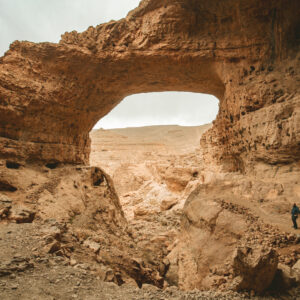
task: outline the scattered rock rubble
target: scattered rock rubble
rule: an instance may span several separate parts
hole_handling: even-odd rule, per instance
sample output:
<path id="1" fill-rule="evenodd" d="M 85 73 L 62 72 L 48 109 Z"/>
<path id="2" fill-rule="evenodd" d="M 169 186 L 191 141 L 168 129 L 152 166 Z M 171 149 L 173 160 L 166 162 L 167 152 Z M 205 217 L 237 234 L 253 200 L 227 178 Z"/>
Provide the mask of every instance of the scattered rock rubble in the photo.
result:
<path id="1" fill-rule="evenodd" d="M 164 189 L 177 192 L 177 199 L 168 198 L 171 194 L 155 194 L 157 184 L 150 185 L 148 190 L 133 184 L 130 188 L 137 188 L 134 193 L 126 191 L 120 200 L 115 190 L 122 190 L 127 185 L 117 180 L 116 189 L 110 176 L 100 168 L 81 166 L 57 166 L 51 169 L 38 165 L 23 165 L 18 168 L 7 168 L 5 162 L 0 162 L 0 170 L 8 180 L 18 186 L 18 190 L 2 192 L 0 199 L 0 227 L 5 230 L 6 226 L 17 226 L 18 230 L 9 230 L 11 240 L 1 239 L 11 245 L 13 257 L 3 253 L 6 258 L 1 265 L 2 283 L 15 276 L 20 287 L 12 286 L 5 295 L 13 299 L 24 287 L 23 283 L 27 278 L 46 277 L 47 267 L 52 275 L 51 285 L 57 281 L 68 287 L 56 271 L 69 276 L 69 272 L 78 272 L 74 277 L 75 283 L 70 278 L 70 285 L 76 285 L 82 272 L 89 278 L 85 288 L 78 287 L 75 294 L 71 287 L 68 293 L 50 288 L 46 294 L 69 297 L 93 297 L 102 291 L 115 285 L 121 287 L 108 297 L 117 298 L 124 291 L 128 298 L 137 299 L 208 299 L 212 298 L 235 299 L 257 295 L 258 299 L 286 294 L 292 299 L 299 291 L 299 278 L 296 264 L 300 257 L 299 245 L 300 237 L 296 232 L 279 226 L 273 221 L 288 219 L 284 200 L 292 194 L 296 167 L 293 172 L 278 171 L 273 183 L 264 182 L 262 178 L 252 178 L 245 175 L 232 173 L 218 174 L 207 170 L 196 155 L 186 150 L 178 156 L 166 153 L 155 163 L 155 152 L 150 155 L 153 180 Z M 274 202 L 271 221 L 265 216 L 263 207 Z M 147 191 L 152 198 L 158 196 L 155 201 L 142 201 Z M 43 279 L 36 281 L 37 286 L 48 283 Z M 127 168 L 117 175 L 125 178 Z M 142 199 L 135 208 L 138 197 Z M 184 197 L 189 197 L 183 207 Z M 33 295 L 38 295 L 39 291 L 33 291 Z M 31 243 L 25 243 L 27 236 Z M 141 179 L 136 176 L 133 182 Z M 124 215 L 121 205 L 126 209 Z M 197 171 L 192 165 L 198 165 Z M 267 200 L 276 197 L 276 201 Z M 133 211 L 133 216 L 127 213 Z"/>
<path id="2" fill-rule="evenodd" d="M 220 292 L 222 291 L 201 291 L 197 290 L 189 291 L 181 291 L 175 286 L 168 287 L 162 290 L 152 285 L 143 284 L 142 288 L 138 288 L 134 282 L 129 282 L 119 286 L 112 280 L 111 271 L 107 270 L 106 275 L 107 280 L 113 282 L 104 282 L 99 273 L 88 264 L 80 263 L 66 257 L 55 254 L 41 253 L 36 252 L 37 245 L 45 242 L 45 237 L 41 237 L 41 233 L 54 232 L 53 225 L 48 223 L 42 224 L 15 224 L 11 223 L 0 227 L 0 244 L 1 250 L 0 257 L 1 261 L 0 270 L 0 289 L 2 299 L 13 300 L 21 297 L 26 300 L 41 299 L 53 300 L 58 299 L 70 300 L 75 299 L 121 299 L 131 299 L 135 300 L 146 299 L 173 299 L 177 300 L 188 299 L 199 299 L 203 300 L 218 299 L 230 300 L 237 299 L 255 299 L 264 300 L 278 299 L 276 295 L 255 296 L 254 292 L 247 292 L 239 293 L 232 291 Z M 296 299 L 300 289 L 291 290 L 285 295 L 285 299 Z"/>

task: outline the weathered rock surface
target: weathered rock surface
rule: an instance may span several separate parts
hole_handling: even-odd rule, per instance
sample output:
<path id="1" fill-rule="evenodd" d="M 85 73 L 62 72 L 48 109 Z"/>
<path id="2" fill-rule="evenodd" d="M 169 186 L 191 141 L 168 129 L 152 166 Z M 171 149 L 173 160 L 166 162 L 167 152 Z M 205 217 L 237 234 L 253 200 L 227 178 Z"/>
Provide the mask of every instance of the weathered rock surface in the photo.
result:
<path id="1" fill-rule="evenodd" d="M 222 299 L 226 300 L 231 299 L 237 300 L 244 299 L 249 299 L 249 293 L 240 293 L 228 291 L 224 292 L 220 291 L 201 291 L 197 290 L 189 291 L 182 291 L 174 286 L 165 288 L 164 290 L 146 284 L 140 289 L 131 282 L 126 283 L 121 286 L 117 286 L 114 282 L 114 272 L 109 267 L 103 266 L 99 270 L 94 269 L 94 265 L 80 262 L 74 265 L 74 259 L 70 260 L 67 257 L 48 254 L 37 253 L 36 246 L 42 242 L 40 232 L 55 232 L 50 228 L 56 226 L 52 223 L 48 222 L 44 224 L 10 224 L 0 227 L 0 247 L 2 251 L 0 253 L 0 294 L 3 299 L 17 299 L 22 294 L 23 299 L 46 299 L 61 298 L 69 300 L 76 298 L 81 299 L 132 299 L 136 300 L 143 299 L 170 299 L 174 300 L 189 299 Z M 261 297 L 251 296 L 251 299 L 260 300 L 271 300 L 279 297 L 273 296 L 267 296 Z M 285 295 L 285 299 L 296 299 L 298 290 L 289 297 Z"/>
<path id="2" fill-rule="evenodd" d="M 82 288 L 80 292 L 73 287 L 83 284 L 89 288 L 95 285 L 95 277 L 121 285 L 134 285 L 152 284 L 158 287 L 176 285 L 182 289 L 226 290 L 234 288 L 252 289 L 260 292 L 270 284 L 276 268 L 276 250 L 280 263 L 291 267 L 300 259 L 299 240 L 290 225 L 290 206 L 299 199 L 300 150 L 299 45 L 299 5 L 297 0 L 242 1 L 145 0 L 124 19 L 93 27 L 82 33 L 73 32 L 64 34 L 59 44 L 20 42 L 13 43 L 5 56 L 0 58 L 0 191 L 3 195 L 0 201 L 0 256 L 8 258 L 0 267 L 4 278 L 37 269 L 38 280 L 33 273 L 33 281 L 43 285 L 68 286 L 74 297 L 87 297 Z M 90 145 L 89 133 L 95 123 L 127 96 L 135 93 L 172 90 L 210 93 L 220 98 L 220 110 L 213 127 L 201 137 L 201 147 L 192 154 L 172 155 L 169 162 L 145 167 L 145 175 L 137 167 L 135 179 L 128 190 L 126 176 L 118 183 L 125 205 L 131 206 L 130 214 L 137 217 L 129 224 L 125 218 L 112 181 L 102 169 L 83 166 L 71 167 L 63 163 L 88 164 Z M 246 255 L 241 264 L 233 263 L 232 258 L 237 249 L 255 249 L 258 245 L 269 249 L 273 263 L 259 254 L 257 262 Z M 44 277 L 54 260 L 61 263 L 72 280 L 68 283 L 58 277 L 54 267 L 50 269 L 49 280 Z M 18 285 L 9 283 L 1 296 L 15 298 Z M 163 297 L 164 293 L 150 291 L 147 285 L 140 298 Z M 255 279 L 256 274 L 267 274 L 267 285 L 261 286 Z M 182 294 L 169 288 L 171 299 L 181 298 Z M 130 164 L 113 170 L 125 173 L 130 169 Z M 88 274 L 93 276 L 85 280 L 74 282 Z M 36 268 L 36 263 L 46 263 L 44 267 Z M 47 292 L 57 298 L 52 288 Z M 38 299 L 41 295 L 40 290 L 35 290 Z M 7 283 L 1 279 L 1 288 Z M 73 269 L 78 270 L 73 279 Z M 139 197 L 139 193 L 150 197 Z"/>
<path id="3" fill-rule="evenodd" d="M 297 180 L 299 173 L 280 173 L 272 178 L 272 185 L 268 186 L 268 181 L 259 177 L 249 177 L 238 174 L 218 174 L 211 178 L 204 172 L 200 172 L 204 177 L 204 183 L 199 181 L 197 187 L 188 198 L 184 206 L 181 227 L 177 240 L 172 247 L 170 252 L 167 256 L 170 262 L 169 274 L 166 274 L 166 280 L 174 285 L 174 281 L 183 289 L 191 289 L 195 288 L 204 289 L 218 288 L 223 289 L 233 288 L 233 281 L 236 275 L 233 269 L 232 258 L 238 247 L 254 248 L 262 246 L 268 249 L 272 248 L 279 253 L 279 261 L 292 266 L 296 261 L 300 253 L 296 235 L 287 233 L 292 231 L 290 221 L 290 209 L 292 202 L 286 203 L 286 199 L 295 196 L 293 191 L 294 185 L 293 180 Z M 278 196 L 273 190 L 276 181 L 287 188 Z M 263 186 L 266 190 L 260 190 L 259 196 L 255 196 L 258 186 Z M 255 271 L 250 277 L 253 281 L 260 273 Z M 248 289 L 258 290 L 261 288 L 255 288 L 253 283 L 249 283 Z M 267 265 L 262 267 L 262 274 L 269 272 Z M 276 194 L 272 200 L 267 200 L 267 195 Z M 271 282 L 263 281 L 265 289 Z M 269 277 L 272 281 L 273 272 Z M 247 281 L 251 282 L 248 277 Z"/>
<path id="4" fill-rule="evenodd" d="M 103 130 L 92 131 L 92 151 L 91 160 L 93 164 L 103 166 L 106 171 L 112 175 L 123 207 L 129 222 L 138 233 L 140 243 L 149 249 L 149 256 L 153 253 L 163 253 L 158 256 L 163 263 L 165 281 L 170 285 L 176 285 L 183 289 L 237 289 L 242 282 L 245 289 L 260 291 L 267 288 L 276 271 L 275 264 L 268 280 L 261 280 L 263 287 L 256 286 L 255 281 L 260 276 L 259 272 L 265 276 L 268 272 L 269 264 L 262 264 L 259 270 L 253 267 L 244 280 L 235 273 L 232 263 L 232 257 L 239 247 L 254 249 L 262 245 L 268 249 L 275 249 L 278 253 L 280 263 L 292 266 L 300 256 L 300 252 L 297 245 L 297 237 L 291 228 L 290 207 L 298 199 L 297 188 L 300 171 L 296 164 L 282 167 L 257 164 L 249 177 L 238 173 L 217 173 L 213 168 L 209 169 L 200 158 L 201 150 L 195 141 L 200 139 L 197 133 L 203 133 L 200 127 L 191 128 L 167 126 Z M 166 205 L 172 205 L 177 197 L 178 203 L 165 211 L 161 209 Z M 159 251 L 167 244 L 166 251 Z M 179 231 L 180 217 L 183 221 Z M 132 143 L 136 151 L 132 152 Z M 161 193 L 157 193 L 159 185 Z M 157 247 L 152 241 L 157 242 Z"/>
<path id="5" fill-rule="evenodd" d="M 190 151 L 199 152 L 195 147 L 199 138 L 194 134 L 195 142 L 185 144 L 185 152 L 179 144 L 173 144 L 172 153 L 168 152 L 166 142 L 171 136 L 162 134 L 159 149 L 146 155 L 151 161 L 152 168 L 142 179 L 160 183 L 166 191 L 179 193 L 181 202 L 192 191 L 182 211 L 178 205 L 165 211 L 161 211 L 161 204 L 169 198 L 159 197 L 157 203 L 147 203 L 146 189 L 140 189 L 141 184 L 130 184 L 130 176 L 136 177 L 138 183 L 145 170 L 139 163 L 139 159 L 144 160 L 144 153 L 151 144 L 143 145 L 143 150 L 135 151 L 135 161 L 129 160 L 134 168 L 133 175 L 127 172 L 132 168 L 118 168 L 123 163 L 130 149 L 124 143 L 121 150 L 110 151 L 108 140 L 101 147 L 109 151 L 101 151 L 99 155 L 105 166 L 114 166 L 110 170 L 118 170 L 113 175 L 118 191 L 134 190 L 137 194 L 121 197 L 122 206 L 130 212 L 135 206 L 134 202 L 139 194 L 141 199 L 136 208 L 143 209 L 143 215 L 126 221 L 110 177 L 102 169 L 80 166 L 75 167 L 26 165 L 19 168 L 8 168 L 6 161 L 0 161 L 0 170 L 3 177 L 19 188 L 15 191 L 6 191 L 1 198 L 1 205 L 9 208 L 8 213 L 2 221 L 0 231 L 6 228 L 5 224 L 14 221 L 9 218 L 11 210 L 15 207 L 25 207 L 37 213 L 32 224 L 18 224 L 21 236 L 31 226 L 38 228 L 28 239 L 38 240 L 30 245 L 26 251 L 38 257 L 38 261 L 45 261 L 50 256 L 55 259 L 62 259 L 64 264 L 103 280 L 120 285 L 140 286 L 147 283 L 168 289 L 168 285 L 175 285 L 184 290 L 225 290 L 236 289 L 238 281 L 232 265 L 232 257 L 238 247 L 256 248 L 258 244 L 278 251 L 279 261 L 291 267 L 300 258 L 300 254 L 297 237 L 290 227 L 290 206 L 297 198 L 297 181 L 299 177 L 297 166 L 289 165 L 284 167 L 256 166 L 257 170 L 251 177 L 235 173 L 217 173 L 209 171 L 197 155 L 191 155 Z M 12 234 L 7 251 L 14 247 L 14 231 Z M 38 274 L 43 271 L 35 265 L 32 274 Z M 166 150 L 163 156 L 159 156 L 161 146 Z M 180 174 L 189 174 L 184 180 L 180 179 Z M 22 248 L 18 247 L 12 254 L 22 252 Z M 182 192 L 182 182 L 186 182 L 186 186 Z M 157 294 L 150 291 L 149 298 Z M 176 135 L 184 130 L 177 128 Z M 102 144 L 98 135 L 98 147 Z M 2 251 L 4 256 L 9 256 L 8 252 Z M 178 140 L 184 141 L 180 134 Z M 66 266 L 64 273 L 69 274 Z M 19 271 L 12 271 L 13 276 Z M 246 280 L 251 282 L 253 276 Z M 42 281 L 36 284 L 46 284 Z M 98 289 L 93 288 L 93 294 Z M 177 174 L 176 169 L 182 170 Z M 55 275 L 53 268 L 52 279 Z M 149 188 L 150 195 L 154 195 Z"/>
<path id="6" fill-rule="evenodd" d="M 10 213 L 9 219 L 14 221 L 17 223 L 31 223 L 34 219 L 36 212 L 31 209 L 28 208 L 24 206 L 16 206 L 18 207 L 13 207 L 11 210 L 11 215 Z"/>
<path id="7" fill-rule="evenodd" d="M 0 220 L 3 219 L 7 218 L 9 214 L 11 208 L 12 202 L 12 200 L 8 197 L 4 195 L 0 194 Z"/>
<path id="8" fill-rule="evenodd" d="M 276 285 L 276 288 L 285 290 L 289 289 L 294 286 L 296 286 L 300 284 L 300 272 L 297 271 L 293 269 L 289 266 L 283 264 L 279 264 L 276 276 L 274 280 L 274 285 Z"/>
<path id="9" fill-rule="evenodd" d="M 51 169 L 34 165 L 16 169 L 7 168 L 6 163 L 0 163 L 0 171 L 7 179 L 14 178 L 14 182 L 18 184 L 19 189 L 8 196 L 3 194 L 0 199 L 0 229 L 11 222 L 26 226 L 21 223 L 47 224 L 35 232 L 40 237 L 40 241 L 32 246 L 36 254 L 44 256 L 48 254 L 67 258 L 77 262 L 73 265 L 90 269 L 95 269 L 103 278 L 120 285 L 131 280 L 140 286 L 144 283 L 154 284 L 161 287 L 163 280 L 159 267 L 160 262 L 155 253 L 151 263 L 144 259 L 144 255 L 149 249 L 144 249 L 142 245 L 138 245 L 132 236 L 132 231 L 125 218 L 112 181 L 108 175 L 100 168 L 80 166 L 75 167 L 57 166 Z M 110 269 L 110 276 L 103 275 L 104 265 Z M 7 273 L 8 267 L 3 266 L 3 272 Z"/>
<path id="10" fill-rule="evenodd" d="M 131 128 L 107 130 L 93 130 L 91 133 L 92 144 L 91 145 L 91 164 L 102 168 L 112 177 L 115 187 L 120 199 L 126 218 L 131 219 L 135 216 L 141 217 L 156 212 L 165 211 L 175 207 L 173 209 L 182 208 L 185 200 L 193 188 L 193 183 L 198 183 L 202 162 L 199 147 L 199 141 L 203 133 L 211 127 L 211 124 L 199 126 L 190 127 L 172 126 L 153 126 L 137 128 Z M 132 148 L 134 144 L 134 152 Z"/>
<path id="11" fill-rule="evenodd" d="M 275 276 L 277 270 L 278 262 L 278 255 L 274 250 L 270 249 L 256 248 L 257 249 L 247 248 L 237 248 L 233 258 L 233 267 L 234 275 L 238 276 L 236 288 L 239 290 L 253 290 L 258 292 L 262 292 L 268 288 L 272 282 Z"/>
<path id="12" fill-rule="evenodd" d="M 300 260 L 298 260 L 293 266 L 293 270 L 296 270 L 294 271 L 300 272 Z"/>
<path id="13" fill-rule="evenodd" d="M 23 160 L 41 160 L 49 163 L 58 162 L 87 163 L 90 150 L 89 132 L 97 121 L 105 115 L 125 97 L 134 93 L 172 90 L 209 93 L 220 98 L 220 111 L 212 129 L 201 139 L 208 161 L 215 160 L 230 170 L 235 169 L 244 170 L 253 159 L 270 163 L 288 163 L 298 160 L 300 155 L 299 146 L 300 139 L 299 122 L 299 33 L 298 18 L 299 4 L 297 0 L 279 1 L 241 1 L 229 0 L 223 3 L 218 1 L 170 0 L 143 0 L 139 7 L 128 14 L 126 18 L 89 28 L 83 33 L 72 32 L 64 34 L 59 44 L 45 43 L 15 42 L 0 60 L 0 137 L 1 157 Z"/>

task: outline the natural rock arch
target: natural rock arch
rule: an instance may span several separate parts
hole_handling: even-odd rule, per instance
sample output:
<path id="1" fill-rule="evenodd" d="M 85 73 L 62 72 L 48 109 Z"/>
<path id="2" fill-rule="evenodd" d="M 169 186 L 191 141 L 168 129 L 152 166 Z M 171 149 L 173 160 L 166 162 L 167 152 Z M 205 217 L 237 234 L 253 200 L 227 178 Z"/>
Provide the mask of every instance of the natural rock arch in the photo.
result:
<path id="1" fill-rule="evenodd" d="M 220 111 L 212 129 L 201 140 L 207 159 L 220 162 L 228 169 L 243 169 L 255 158 L 269 163 L 288 162 L 299 159 L 299 85 L 299 60 L 297 56 L 299 48 L 299 19 L 297 13 L 299 5 L 297 0 L 240 1 L 230 0 L 223 1 L 167 0 L 143 0 L 138 8 L 129 13 L 127 18 L 93 27 L 82 33 L 73 32 L 64 34 L 59 44 L 46 43 L 14 42 L 5 56 L 0 59 L 0 141 L 1 157 L 30 161 L 77 163 L 87 163 L 90 150 L 89 132 L 97 121 L 106 114 L 125 97 L 135 93 L 161 91 L 184 91 L 208 93 L 220 98 Z"/>

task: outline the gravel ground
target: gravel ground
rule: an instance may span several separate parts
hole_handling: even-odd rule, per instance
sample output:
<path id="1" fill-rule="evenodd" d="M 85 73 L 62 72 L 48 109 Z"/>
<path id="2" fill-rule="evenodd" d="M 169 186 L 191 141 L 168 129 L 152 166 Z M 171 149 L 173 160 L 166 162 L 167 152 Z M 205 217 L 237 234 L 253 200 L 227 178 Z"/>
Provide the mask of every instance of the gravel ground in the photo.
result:
<path id="1" fill-rule="evenodd" d="M 300 289 L 291 291 L 290 294 L 264 297 L 246 294 L 241 294 L 233 292 L 224 292 L 224 293 L 213 291 L 203 292 L 196 290 L 187 292 L 181 291 L 175 287 L 169 287 L 164 290 L 159 289 L 151 285 L 145 284 L 140 290 L 134 283 L 118 286 L 113 283 L 101 281 L 95 272 L 81 265 L 71 266 L 68 259 L 60 256 L 55 256 L 47 253 L 37 252 L 37 248 L 41 241 L 43 232 L 49 230 L 48 225 L 30 224 L 0 224 L 0 299 L 9 300 L 9 299 L 36 300 L 44 299 L 49 300 L 60 299 L 64 300 L 73 299 L 96 299 L 123 299 L 202 299 L 284 299 L 300 299 Z"/>

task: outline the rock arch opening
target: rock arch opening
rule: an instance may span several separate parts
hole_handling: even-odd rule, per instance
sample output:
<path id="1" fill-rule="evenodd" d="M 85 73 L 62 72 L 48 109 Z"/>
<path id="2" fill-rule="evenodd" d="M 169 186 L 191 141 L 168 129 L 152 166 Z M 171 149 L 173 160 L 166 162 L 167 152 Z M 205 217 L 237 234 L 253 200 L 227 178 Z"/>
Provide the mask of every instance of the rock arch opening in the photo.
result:
<path id="1" fill-rule="evenodd" d="M 296 60 L 297 46 L 291 43 L 290 37 L 296 37 L 297 21 L 297 1 L 291 0 L 287 9 L 283 9 L 283 1 L 270 2 L 266 11 L 263 3 L 258 1 L 253 4 L 256 8 L 250 11 L 242 2 L 229 1 L 226 8 L 216 2 L 192 1 L 144 1 L 123 19 L 92 27 L 81 33 L 74 32 L 65 33 L 58 44 L 46 43 L 15 42 L 0 60 L 0 138 L 1 156 L 5 159 L 28 161 L 56 162 L 76 164 L 88 164 L 90 147 L 89 133 L 96 123 L 126 97 L 133 94 L 166 91 L 185 91 L 212 94 L 220 100 L 220 110 L 210 136 L 202 141 L 208 145 L 210 156 L 218 163 L 231 162 L 240 168 L 256 159 L 268 163 L 289 163 L 299 159 L 297 126 L 285 125 L 280 122 L 285 115 L 283 102 L 297 91 Z M 296 122 L 297 115 L 296 100 L 291 104 L 290 122 Z M 289 74 L 290 84 L 283 80 L 283 73 Z M 277 107 L 270 111 L 267 107 Z M 281 11 L 278 15 L 273 11 Z"/>
<path id="2" fill-rule="evenodd" d="M 205 94 L 184 92 L 161 92 L 159 93 L 145 93 L 132 95 L 126 98 L 109 113 L 104 117 L 95 125 L 94 129 L 104 128 L 105 129 L 160 125 L 198 126 L 210 123 L 215 120 L 219 107 L 218 105 L 219 101 L 215 96 Z"/>
<path id="3" fill-rule="evenodd" d="M 197 93 L 175 92 L 138 94 L 125 99 L 103 119 L 99 121 L 90 134 L 91 146 L 90 165 L 101 167 L 112 177 L 124 211 L 127 218 L 132 219 L 138 218 L 150 213 L 162 213 L 174 207 L 181 207 L 190 191 L 190 183 L 197 179 L 205 164 L 202 160 L 200 154 L 201 150 L 200 141 L 202 135 L 212 126 L 211 122 L 215 119 L 218 112 L 218 99 L 214 96 Z"/>

